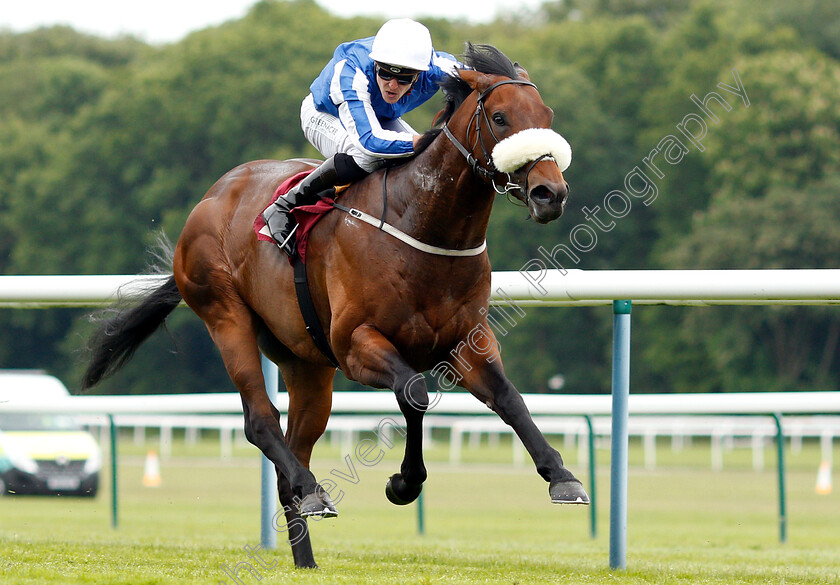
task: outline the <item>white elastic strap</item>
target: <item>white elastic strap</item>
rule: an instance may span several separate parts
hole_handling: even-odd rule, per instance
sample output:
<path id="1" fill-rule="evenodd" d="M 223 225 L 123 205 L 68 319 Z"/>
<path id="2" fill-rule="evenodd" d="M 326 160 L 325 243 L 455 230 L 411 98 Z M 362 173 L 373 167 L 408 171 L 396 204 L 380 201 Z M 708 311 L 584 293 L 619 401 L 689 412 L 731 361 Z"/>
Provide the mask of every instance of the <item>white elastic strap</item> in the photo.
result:
<path id="1" fill-rule="evenodd" d="M 435 255 L 458 257 L 466 257 L 477 256 L 486 250 L 486 240 L 478 247 L 469 249 L 459 250 L 442 248 L 426 244 L 416 239 L 387 223 L 383 223 L 381 220 L 354 208 L 350 208 L 346 211 L 353 217 L 371 225 L 387 233 L 414 248 L 427 253 Z"/>

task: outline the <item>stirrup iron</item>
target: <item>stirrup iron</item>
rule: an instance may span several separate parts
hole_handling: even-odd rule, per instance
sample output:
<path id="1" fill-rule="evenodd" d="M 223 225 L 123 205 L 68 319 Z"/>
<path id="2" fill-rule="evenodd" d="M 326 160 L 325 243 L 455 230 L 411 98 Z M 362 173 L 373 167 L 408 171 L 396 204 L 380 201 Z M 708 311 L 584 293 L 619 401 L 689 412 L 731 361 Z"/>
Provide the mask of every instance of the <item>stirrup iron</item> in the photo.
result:
<path id="1" fill-rule="evenodd" d="M 290 245 L 289 244 L 294 242 L 294 237 L 300 224 L 296 223 L 286 238 L 281 242 L 277 242 L 278 247 L 284 252 L 290 256 L 294 255 L 296 251 L 295 247 L 286 247 Z M 289 212 L 289 215 L 291 219 L 291 212 Z"/>

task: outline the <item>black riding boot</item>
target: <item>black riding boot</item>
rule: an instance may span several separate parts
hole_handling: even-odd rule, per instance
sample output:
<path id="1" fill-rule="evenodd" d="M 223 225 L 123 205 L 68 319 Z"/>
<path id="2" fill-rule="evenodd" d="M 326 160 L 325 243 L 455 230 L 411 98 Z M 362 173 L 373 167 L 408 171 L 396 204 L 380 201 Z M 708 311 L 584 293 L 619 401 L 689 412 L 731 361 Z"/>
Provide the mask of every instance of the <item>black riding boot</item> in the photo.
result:
<path id="1" fill-rule="evenodd" d="M 296 243 L 295 234 L 297 225 L 291 213 L 292 208 L 302 205 L 313 205 L 328 191 L 333 190 L 335 186 L 352 182 L 366 175 L 365 171 L 361 169 L 349 155 L 339 153 L 324 162 L 285 195 L 279 198 L 262 214 L 272 236 L 278 244 L 290 257 L 296 253 Z"/>

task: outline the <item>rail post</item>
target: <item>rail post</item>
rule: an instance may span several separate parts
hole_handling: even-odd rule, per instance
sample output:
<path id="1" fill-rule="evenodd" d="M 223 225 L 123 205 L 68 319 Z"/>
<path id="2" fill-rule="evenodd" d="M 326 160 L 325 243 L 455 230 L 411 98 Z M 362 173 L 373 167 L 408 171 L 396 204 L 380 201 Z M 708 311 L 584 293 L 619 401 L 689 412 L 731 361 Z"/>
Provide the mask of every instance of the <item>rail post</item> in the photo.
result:
<path id="1" fill-rule="evenodd" d="M 111 471 L 111 520 L 112 528 L 116 529 L 118 526 L 118 501 L 117 472 L 117 429 L 113 414 L 108 415 L 110 430 L 110 449 Z"/>
<path id="2" fill-rule="evenodd" d="M 776 441 L 777 445 L 777 464 L 778 478 L 779 500 L 779 537 L 781 543 L 787 543 L 787 526 L 786 503 L 785 470 L 784 445 L 784 436 L 781 419 L 781 414 L 775 413 L 771 416 L 773 416 L 777 431 Z"/>
<path id="3" fill-rule="evenodd" d="M 613 302 L 613 326 L 612 402 L 611 475 L 610 537 L 609 564 L 611 569 L 626 569 L 627 531 L 627 486 L 628 464 L 628 416 L 630 361 L 630 330 L 631 300 L 619 300 Z"/>
<path id="4" fill-rule="evenodd" d="M 422 490 L 418 497 L 417 502 L 417 520 L 418 534 L 422 536 L 425 534 L 424 504 L 423 501 L 423 494 Z"/>
<path id="5" fill-rule="evenodd" d="M 277 549 L 277 533 L 273 525 L 273 519 L 277 512 L 278 507 L 277 500 L 277 480 L 276 471 L 272 462 L 261 454 L 261 535 L 260 540 L 262 549 Z M 269 360 L 265 356 L 261 356 L 261 362 L 267 395 L 276 407 L 279 382 L 279 374 L 276 365 Z"/>
<path id="6" fill-rule="evenodd" d="M 583 415 L 587 424 L 588 430 L 589 471 L 590 475 L 590 489 L 589 493 L 590 499 L 590 533 L 592 540 L 597 537 L 596 475 L 596 460 L 594 428 L 591 415 Z"/>

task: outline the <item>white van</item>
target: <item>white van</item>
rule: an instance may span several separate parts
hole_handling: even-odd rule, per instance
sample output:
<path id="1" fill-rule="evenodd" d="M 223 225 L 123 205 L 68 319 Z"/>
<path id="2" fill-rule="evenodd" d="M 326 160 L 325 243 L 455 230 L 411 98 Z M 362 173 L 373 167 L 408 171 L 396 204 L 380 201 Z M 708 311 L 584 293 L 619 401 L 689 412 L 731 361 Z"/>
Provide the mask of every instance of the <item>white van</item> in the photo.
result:
<path id="1" fill-rule="evenodd" d="M 102 459 L 100 447 L 92 435 L 81 427 L 72 416 L 49 413 L 18 413 L 4 412 L 3 405 L 25 395 L 28 402 L 37 397 L 38 401 L 48 405 L 51 401 L 65 399 L 69 394 L 67 388 L 56 378 L 37 371 L 0 371 L 0 496 L 7 494 L 54 494 L 88 496 L 93 497 L 97 494 Z"/>

